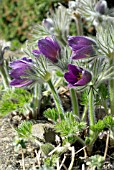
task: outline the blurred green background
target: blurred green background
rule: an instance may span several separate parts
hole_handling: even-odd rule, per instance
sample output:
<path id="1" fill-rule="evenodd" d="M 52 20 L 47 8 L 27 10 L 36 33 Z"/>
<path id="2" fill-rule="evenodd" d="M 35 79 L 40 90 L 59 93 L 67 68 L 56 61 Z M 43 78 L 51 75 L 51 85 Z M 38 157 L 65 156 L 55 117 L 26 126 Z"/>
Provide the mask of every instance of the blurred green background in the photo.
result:
<path id="1" fill-rule="evenodd" d="M 12 47 L 13 49 L 17 49 L 22 46 L 20 45 L 23 43 L 30 37 L 30 35 L 32 28 L 36 23 L 40 23 L 43 19 L 44 18 L 46 18 L 47 13 L 56 8 L 58 3 L 59 2 L 67 6 L 68 0 L 0 0 L 0 39 L 4 39 L 7 41 L 11 41 L 12 43 Z"/>

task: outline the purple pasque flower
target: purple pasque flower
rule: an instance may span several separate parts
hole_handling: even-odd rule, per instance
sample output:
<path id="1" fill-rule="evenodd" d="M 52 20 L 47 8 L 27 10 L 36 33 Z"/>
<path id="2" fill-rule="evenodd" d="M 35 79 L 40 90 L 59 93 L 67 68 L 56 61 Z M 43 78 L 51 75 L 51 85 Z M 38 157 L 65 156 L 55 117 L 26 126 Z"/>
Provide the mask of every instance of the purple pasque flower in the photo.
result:
<path id="1" fill-rule="evenodd" d="M 47 58 L 53 62 L 57 62 L 58 61 L 58 57 L 60 53 L 61 48 L 60 47 L 58 43 L 54 37 L 53 38 L 53 39 L 49 37 L 45 37 L 47 38 L 40 39 L 38 42 L 38 46 L 39 50 L 37 51 L 36 49 L 35 52 L 36 54 L 38 52 L 39 54 L 39 51 Z"/>
<path id="2" fill-rule="evenodd" d="M 79 59 L 86 58 L 89 56 L 91 56 L 95 55 L 95 52 L 96 42 L 92 39 L 85 36 L 69 36 L 68 41 L 70 47 L 71 45 L 72 49 L 72 54 L 71 58 L 77 60 Z"/>
<path id="3" fill-rule="evenodd" d="M 88 71 L 80 67 L 70 64 L 68 65 L 68 69 L 69 71 L 68 72 L 64 74 L 64 77 L 69 84 L 68 85 L 69 87 L 84 86 L 91 81 L 92 77 L 91 73 Z"/>
<path id="4" fill-rule="evenodd" d="M 10 67 L 13 69 L 10 71 L 10 74 L 13 79 L 10 83 L 11 86 L 20 87 L 26 86 L 32 84 L 33 82 L 33 80 L 31 80 L 27 77 L 28 75 L 27 71 L 30 72 L 32 71 L 32 66 L 31 68 L 32 60 L 33 59 L 28 59 L 25 57 L 20 60 L 17 60 L 10 63 Z"/>

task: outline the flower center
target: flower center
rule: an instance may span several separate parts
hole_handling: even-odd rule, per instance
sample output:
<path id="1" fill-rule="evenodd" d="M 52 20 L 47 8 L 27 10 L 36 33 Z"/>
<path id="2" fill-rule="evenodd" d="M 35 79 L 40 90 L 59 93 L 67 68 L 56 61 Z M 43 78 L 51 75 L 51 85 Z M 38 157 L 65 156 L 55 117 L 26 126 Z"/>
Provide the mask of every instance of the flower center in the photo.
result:
<path id="1" fill-rule="evenodd" d="M 77 77 L 77 80 L 80 80 L 82 77 L 82 73 L 79 73 Z"/>

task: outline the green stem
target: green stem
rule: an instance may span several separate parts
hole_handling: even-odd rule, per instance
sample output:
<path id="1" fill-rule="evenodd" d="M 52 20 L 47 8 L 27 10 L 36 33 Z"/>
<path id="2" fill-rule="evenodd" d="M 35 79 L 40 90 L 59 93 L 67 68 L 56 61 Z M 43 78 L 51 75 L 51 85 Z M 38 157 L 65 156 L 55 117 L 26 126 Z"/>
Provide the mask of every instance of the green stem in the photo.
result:
<path id="1" fill-rule="evenodd" d="M 58 87 L 58 86 L 61 82 L 61 81 L 64 79 L 60 77 L 56 82 L 54 85 L 54 87 Z"/>
<path id="2" fill-rule="evenodd" d="M 102 103 L 105 110 L 106 114 L 108 114 L 108 108 L 105 100 L 103 99 L 102 98 Z"/>
<path id="3" fill-rule="evenodd" d="M 1 75 L 3 82 L 4 88 L 7 89 L 9 85 L 7 74 L 5 70 L 4 66 L 0 65 L 0 69 Z"/>
<path id="4" fill-rule="evenodd" d="M 97 133 L 94 132 L 90 139 L 90 143 L 87 145 L 87 149 L 88 155 L 92 155 L 91 154 L 93 147 L 93 146 L 95 142 L 98 137 L 99 133 L 95 132 Z"/>
<path id="5" fill-rule="evenodd" d="M 76 138 L 84 147 L 85 145 L 85 141 L 81 138 L 78 136 L 76 136 Z"/>
<path id="6" fill-rule="evenodd" d="M 88 107 L 88 105 L 86 105 L 85 104 L 84 109 L 81 120 L 84 121 L 87 113 Z"/>
<path id="7" fill-rule="evenodd" d="M 77 116 L 79 117 L 79 111 L 78 102 L 77 95 L 74 88 L 72 88 L 70 89 L 71 99 L 73 109 L 73 113 Z"/>
<path id="8" fill-rule="evenodd" d="M 114 79 L 111 79 L 109 82 L 109 86 L 110 100 L 110 104 L 111 114 L 114 114 Z M 111 59 L 110 64 L 110 66 L 113 66 L 114 64 L 114 59 Z"/>
<path id="9" fill-rule="evenodd" d="M 94 101 L 93 90 L 91 87 L 89 94 L 89 116 L 90 126 L 94 125 L 95 123 L 94 109 Z"/>
<path id="10" fill-rule="evenodd" d="M 95 124 L 94 108 L 94 101 L 93 90 L 91 86 L 90 89 L 91 87 L 89 94 L 89 125 L 91 126 Z M 90 129 L 89 132 L 90 142 L 88 146 L 87 147 L 88 154 L 92 154 L 91 153 L 93 147 L 93 144 L 96 139 L 96 136 L 94 132 Z"/>
<path id="11" fill-rule="evenodd" d="M 35 84 L 34 91 L 33 103 L 33 107 L 34 117 L 36 120 L 40 115 L 40 111 L 41 97 L 41 84 Z"/>
<path id="12" fill-rule="evenodd" d="M 56 91 L 54 86 L 51 81 L 52 80 L 48 80 L 48 82 L 47 82 L 50 88 L 53 95 L 54 101 L 56 105 L 56 107 L 59 113 L 61 119 L 61 116 L 64 116 L 64 111 L 60 100 L 59 96 Z"/>

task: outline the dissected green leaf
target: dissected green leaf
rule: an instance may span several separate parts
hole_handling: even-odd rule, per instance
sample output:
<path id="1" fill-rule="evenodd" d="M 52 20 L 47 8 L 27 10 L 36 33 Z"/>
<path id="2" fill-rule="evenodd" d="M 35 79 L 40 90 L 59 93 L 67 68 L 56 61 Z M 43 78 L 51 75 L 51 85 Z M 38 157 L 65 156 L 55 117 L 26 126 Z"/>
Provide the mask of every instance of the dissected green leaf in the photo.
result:
<path id="1" fill-rule="evenodd" d="M 48 109 L 45 111 L 43 112 L 45 113 L 43 113 L 46 118 L 50 119 L 55 122 L 57 122 L 57 121 L 59 117 L 59 115 L 57 109 L 53 108 L 53 109 L 48 108 L 50 109 Z"/>
<path id="2" fill-rule="evenodd" d="M 24 121 L 18 126 L 20 127 L 16 128 L 16 132 L 17 132 L 19 138 L 24 139 L 29 139 L 32 135 L 32 122 L 30 121 Z"/>
<path id="3" fill-rule="evenodd" d="M 104 161 L 104 157 L 99 155 L 96 155 L 89 157 L 88 162 L 87 160 L 86 165 L 88 165 L 90 169 L 91 168 L 94 170 L 97 168 L 97 170 L 102 170 L 103 165 Z"/>
<path id="4" fill-rule="evenodd" d="M 21 88 L 17 88 L 13 89 L 9 89 L 8 91 L 4 92 L 2 96 L 1 95 L 0 108 L 0 116 L 4 116 L 9 113 L 13 111 L 19 111 L 17 112 L 21 113 L 26 110 L 26 107 L 29 106 L 30 103 L 32 99 L 32 95 L 26 90 Z"/>
<path id="5" fill-rule="evenodd" d="M 78 121 L 76 116 L 71 113 L 73 112 L 69 112 L 65 113 L 65 119 L 64 119 L 60 122 L 55 125 L 56 131 L 60 133 L 60 135 L 66 138 L 66 140 L 67 138 L 69 142 L 75 141 L 76 140 L 76 136 L 86 128 L 86 123 L 84 122 L 80 122 Z"/>

